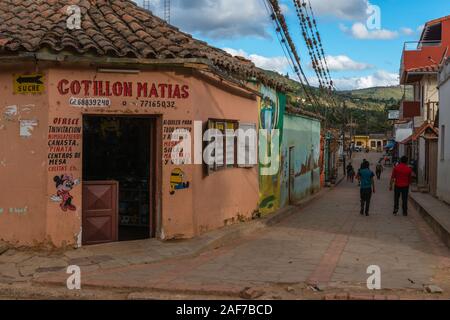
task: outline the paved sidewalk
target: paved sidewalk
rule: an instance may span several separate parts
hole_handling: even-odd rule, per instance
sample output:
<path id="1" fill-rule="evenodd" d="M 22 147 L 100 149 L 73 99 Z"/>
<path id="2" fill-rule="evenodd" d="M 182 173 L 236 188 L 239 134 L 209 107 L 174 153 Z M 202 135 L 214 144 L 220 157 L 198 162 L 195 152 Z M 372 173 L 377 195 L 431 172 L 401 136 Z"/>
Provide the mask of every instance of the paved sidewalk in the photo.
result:
<path id="1" fill-rule="evenodd" d="M 416 211 L 412 208 L 410 217 L 392 216 L 392 194 L 387 190 L 390 170 L 386 170 L 381 181 L 377 183 L 377 192 L 373 197 L 371 217 L 359 216 L 359 193 L 357 185 L 345 182 L 321 198 L 270 228 L 262 229 L 237 240 L 232 244 L 213 250 L 209 250 L 196 257 L 174 259 L 143 265 L 129 266 L 107 270 L 82 270 L 82 285 L 86 288 L 102 288 L 138 291 L 209 295 L 226 297 L 263 298 L 267 299 L 286 298 L 315 298 L 350 299 L 355 291 L 360 294 L 355 296 L 382 299 L 405 297 L 450 298 L 450 251 L 442 243 Z M 376 297 L 374 292 L 366 290 L 367 268 L 374 264 L 381 268 L 383 290 Z M 35 279 L 35 283 L 59 287 L 65 284 L 66 274 L 48 274 Z M 445 293 L 438 295 L 424 295 L 424 287 L 434 284 L 443 289 Z M 374 163 L 378 155 L 366 155 Z"/>
<path id="2" fill-rule="evenodd" d="M 261 230 L 277 223 L 281 220 L 296 212 L 296 210 L 321 197 L 329 190 L 327 189 L 294 206 L 287 207 L 274 214 L 267 217 L 225 227 L 208 233 L 196 238 L 188 240 L 164 241 L 153 239 L 137 241 L 121 242 L 91 246 L 87 246 L 77 249 L 49 251 L 28 249 L 13 249 L 4 244 L 0 243 L 0 284 L 9 284 L 26 283 L 51 273 L 64 274 L 68 266 L 73 265 L 80 266 L 84 273 L 93 272 L 102 272 L 113 268 L 128 267 L 135 265 L 143 265 L 161 262 L 168 259 L 174 259 L 189 258 L 197 256 L 203 252 L 217 248 L 228 244 L 247 235 Z"/>

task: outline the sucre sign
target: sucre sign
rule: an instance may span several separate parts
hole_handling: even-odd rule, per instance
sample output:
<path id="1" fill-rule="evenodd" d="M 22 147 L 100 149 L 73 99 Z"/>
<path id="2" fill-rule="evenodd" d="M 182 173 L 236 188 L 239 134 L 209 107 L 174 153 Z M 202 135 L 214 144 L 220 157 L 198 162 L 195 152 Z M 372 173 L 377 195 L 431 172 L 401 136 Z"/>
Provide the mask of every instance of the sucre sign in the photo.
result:
<path id="1" fill-rule="evenodd" d="M 128 97 L 147 98 L 170 99 L 185 99 L 189 98 L 190 94 L 188 85 L 162 83 L 132 82 L 121 82 L 82 80 L 76 80 L 70 81 L 66 79 L 63 79 L 58 82 L 57 88 L 60 95 L 66 95 L 92 97 Z"/>
<path id="2" fill-rule="evenodd" d="M 14 75 L 13 80 L 13 86 L 15 94 L 39 94 L 44 92 L 45 88 L 43 79 L 44 75 L 42 74 L 30 74 L 28 75 Z"/>

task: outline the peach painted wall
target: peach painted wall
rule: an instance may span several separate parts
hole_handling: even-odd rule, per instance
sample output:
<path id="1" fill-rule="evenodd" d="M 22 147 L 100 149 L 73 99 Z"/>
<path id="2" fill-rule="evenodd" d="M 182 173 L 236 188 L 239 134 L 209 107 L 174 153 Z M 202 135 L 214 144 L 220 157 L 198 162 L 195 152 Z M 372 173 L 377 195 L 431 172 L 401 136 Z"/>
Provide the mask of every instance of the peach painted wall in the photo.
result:
<path id="1" fill-rule="evenodd" d="M 22 70 L 17 68 L 13 70 L 2 66 L 0 73 L 0 239 L 19 246 L 23 245 L 32 246 L 44 243 L 46 231 L 46 181 L 47 177 L 46 172 L 46 140 L 48 109 L 47 93 L 31 95 L 14 94 L 13 85 L 13 76 L 35 72 L 35 67 L 31 66 Z M 20 124 L 27 120 L 33 121 L 36 125 L 30 128 L 29 135 L 20 136 Z M 45 87 L 48 88 L 48 77 L 45 73 L 43 80 Z"/>
<path id="2" fill-rule="evenodd" d="M 247 219 L 251 218 L 254 211 L 258 209 L 259 194 L 258 171 L 258 165 L 251 168 L 229 168 L 215 172 L 211 172 L 209 176 L 205 177 L 201 166 L 196 166 L 194 173 L 195 177 L 194 194 L 194 221 L 197 234 L 221 227 L 229 223 L 237 222 L 240 217 Z M 210 118 L 233 120 L 254 124 L 258 127 L 258 101 L 244 98 L 230 94 L 206 83 L 196 80 L 193 93 L 195 108 L 195 119 L 205 122 Z"/>
<path id="3" fill-rule="evenodd" d="M 163 123 L 168 120 L 178 120 L 183 122 L 181 127 L 193 128 L 192 121 L 199 120 L 206 121 L 210 118 L 221 118 L 257 123 L 257 101 L 232 94 L 194 77 L 170 72 L 142 72 L 138 74 L 124 74 L 98 73 L 94 70 L 56 69 L 48 70 L 46 77 L 46 92 L 39 96 L 13 96 L 12 91 L 12 74 L 3 72 L 0 76 L 1 90 L 0 102 L 2 108 L 11 105 L 22 107 L 29 104 L 37 105 L 26 116 L 38 118 L 39 123 L 30 138 L 20 138 L 18 132 L 18 119 L 6 120 L 2 117 L 0 124 L 0 176 L 2 185 L 0 208 L 27 208 L 26 214 L 18 215 L 0 214 L 0 237 L 8 241 L 26 245 L 48 242 L 56 246 L 77 246 L 81 245 L 82 184 L 74 186 L 70 193 L 73 197 L 74 211 L 63 211 L 58 201 L 53 198 L 57 193 L 54 176 L 69 175 L 75 180 L 82 180 L 82 138 L 76 135 L 82 128 L 82 114 L 129 115 L 151 115 L 160 116 Z M 239 215 L 249 218 L 257 207 L 258 197 L 257 169 L 229 169 L 204 177 L 202 165 L 181 165 L 165 164 L 162 158 L 161 165 L 162 169 L 160 239 L 189 238 L 205 231 L 223 226 L 226 220 L 231 220 Z M 115 82 L 131 82 L 133 87 L 131 97 L 109 96 L 111 106 L 82 108 L 71 105 L 71 98 L 93 97 L 92 86 L 87 97 L 82 86 L 78 95 L 66 91 L 72 82 L 83 81 L 109 81 L 111 85 Z M 189 87 L 187 97 L 170 100 L 176 103 L 171 108 L 143 107 L 140 100 L 156 100 L 137 97 L 137 83 L 180 85 Z M 186 181 L 190 183 L 190 188 L 170 193 L 170 177 L 174 168 L 183 169 Z M 64 150 L 51 149 L 50 143 L 65 140 L 59 135 L 50 137 L 50 128 L 69 131 L 72 146 Z M 49 157 L 59 156 L 67 153 L 71 156 L 60 165 L 49 162 Z M 173 124 L 163 125 L 160 135 Z M 186 91 L 181 91 L 182 97 Z"/>

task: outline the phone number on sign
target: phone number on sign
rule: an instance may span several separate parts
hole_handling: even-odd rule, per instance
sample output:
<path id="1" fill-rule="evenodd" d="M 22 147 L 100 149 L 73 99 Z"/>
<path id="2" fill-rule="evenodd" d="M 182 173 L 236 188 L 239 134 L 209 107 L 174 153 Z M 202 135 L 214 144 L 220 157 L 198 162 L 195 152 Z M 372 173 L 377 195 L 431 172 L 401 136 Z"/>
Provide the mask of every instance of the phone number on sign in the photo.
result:
<path id="1" fill-rule="evenodd" d="M 141 107 L 152 108 L 175 108 L 176 106 L 176 102 L 174 101 L 164 101 L 156 100 L 158 101 L 146 100 L 143 100 L 139 101 Z"/>
<path id="2" fill-rule="evenodd" d="M 110 107 L 111 105 L 111 100 L 107 98 L 73 98 L 73 97 L 69 99 L 69 103 L 71 106 L 78 107 Z"/>

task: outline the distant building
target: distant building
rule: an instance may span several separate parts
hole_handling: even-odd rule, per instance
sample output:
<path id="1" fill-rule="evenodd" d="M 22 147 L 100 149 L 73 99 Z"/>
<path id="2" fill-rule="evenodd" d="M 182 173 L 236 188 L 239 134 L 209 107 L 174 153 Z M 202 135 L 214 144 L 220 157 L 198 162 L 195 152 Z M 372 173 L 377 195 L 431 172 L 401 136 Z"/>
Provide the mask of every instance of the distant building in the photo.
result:
<path id="1" fill-rule="evenodd" d="M 408 155 L 412 161 L 416 171 L 419 185 L 435 194 L 437 182 L 437 147 L 438 131 L 433 129 L 438 113 L 439 104 L 438 83 L 438 74 L 439 64 L 448 53 L 450 42 L 450 16 L 440 18 L 426 23 L 419 41 L 405 43 L 402 56 L 400 72 L 400 84 L 413 86 L 413 100 L 402 100 L 400 108 L 400 122 L 403 123 L 402 131 L 406 125 L 411 128 L 413 132 L 401 142 L 404 146 L 398 156 Z"/>
<path id="2" fill-rule="evenodd" d="M 354 136 L 353 139 L 354 144 L 356 147 L 360 147 L 365 149 L 366 148 L 369 146 L 370 136 L 362 135 L 360 136 Z"/>
<path id="3" fill-rule="evenodd" d="M 388 138 L 386 134 L 370 134 L 369 137 L 369 149 L 372 151 L 376 151 L 381 152 L 383 149 L 385 145 L 386 147 L 388 140 Z"/>

